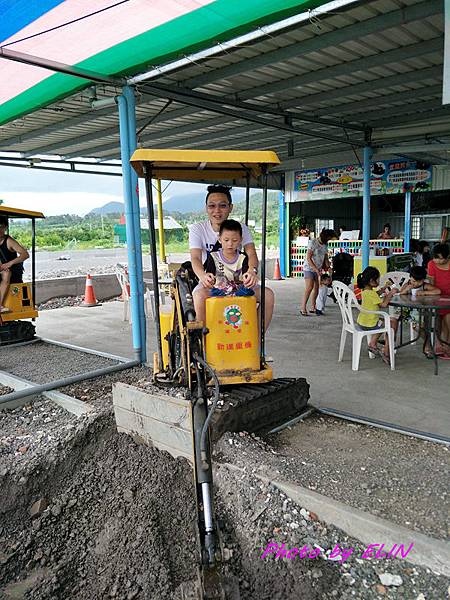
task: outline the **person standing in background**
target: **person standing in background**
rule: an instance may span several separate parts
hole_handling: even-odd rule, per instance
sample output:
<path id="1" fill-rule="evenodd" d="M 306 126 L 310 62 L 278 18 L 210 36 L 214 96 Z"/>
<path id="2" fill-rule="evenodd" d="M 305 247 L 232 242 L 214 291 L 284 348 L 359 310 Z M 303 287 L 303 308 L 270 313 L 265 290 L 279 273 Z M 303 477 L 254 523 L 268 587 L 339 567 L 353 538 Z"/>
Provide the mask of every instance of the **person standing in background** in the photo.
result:
<path id="1" fill-rule="evenodd" d="M 392 233 L 391 229 L 391 225 L 388 223 L 386 223 L 383 228 L 383 232 L 379 233 L 378 239 L 386 240 L 395 239 L 395 237 Z"/>
<path id="2" fill-rule="evenodd" d="M 305 291 L 300 312 L 302 316 L 308 316 L 307 307 L 307 303 L 312 294 L 312 303 L 311 312 L 315 314 L 317 309 L 316 302 L 319 289 L 319 280 L 322 270 L 328 271 L 330 265 L 327 252 L 328 248 L 327 244 L 332 239 L 336 237 L 334 230 L 330 229 L 323 229 L 318 238 L 311 239 L 308 243 L 308 248 L 303 268 L 305 284 Z"/>

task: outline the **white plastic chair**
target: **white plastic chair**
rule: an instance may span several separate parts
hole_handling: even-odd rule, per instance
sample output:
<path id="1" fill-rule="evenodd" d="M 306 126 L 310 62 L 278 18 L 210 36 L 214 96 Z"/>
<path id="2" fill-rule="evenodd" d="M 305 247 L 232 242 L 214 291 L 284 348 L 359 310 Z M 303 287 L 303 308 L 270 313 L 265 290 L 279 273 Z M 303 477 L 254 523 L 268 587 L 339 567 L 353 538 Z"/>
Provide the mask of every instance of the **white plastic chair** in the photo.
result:
<path id="1" fill-rule="evenodd" d="M 389 287 L 397 287 L 399 290 L 406 283 L 410 280 L 410 275 L 408 272 L 394 271 L 393 272 L 389 272 L 381 276 L 380 281 L 380 286 L 382 287 L 386 285 L 387 283 L 392 282 L 392 285 Z M 412 322 L 410 322 L 410 340 L 414 340 L 419 334 L 419 332 L 415 330 Z M 400 331 L 400 326 L 396 332 Z M 411 344 L 415 345 L 416 341 Z"/>
<path id="2" fill-rule="evenodd" d="M 358 302 L 354 293 L 349 287 L 339 281 L 333 281 L 332 288 L 340 309 L 343 321 L 338 360 L 340 363 L 343 357 L 347 333 L 352 333 L 352 370 L 358 371 L 361 349 L 362 339 L 380 333 L 384 333 L 388 334 L 390 362 L 391 370 L 395 370 L 395 364 L 394 341 L 393 330 L 390 326 L 390 319 L 387 313 L 380 311 L 369 311 L 362 309 Z M 384 326 L 371 330 L 362 330 L 354 318 L 353 309 L 355 309 L 366 314 L 375 314 L 384 320 Z M 369 356 L 374 357 L 374 355 L 369 351 Z"/>

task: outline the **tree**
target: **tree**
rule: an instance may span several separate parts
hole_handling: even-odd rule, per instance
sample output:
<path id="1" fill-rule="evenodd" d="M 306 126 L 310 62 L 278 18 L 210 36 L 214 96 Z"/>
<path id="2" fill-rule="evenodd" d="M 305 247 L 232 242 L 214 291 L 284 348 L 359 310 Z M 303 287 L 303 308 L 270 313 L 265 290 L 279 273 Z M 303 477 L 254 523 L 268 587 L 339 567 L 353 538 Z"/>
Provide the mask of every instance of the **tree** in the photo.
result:
<path id="1" fill-rule="evenodd" d="M 0 199 L 0 205 L 4 204 L 4 200 Z"/>

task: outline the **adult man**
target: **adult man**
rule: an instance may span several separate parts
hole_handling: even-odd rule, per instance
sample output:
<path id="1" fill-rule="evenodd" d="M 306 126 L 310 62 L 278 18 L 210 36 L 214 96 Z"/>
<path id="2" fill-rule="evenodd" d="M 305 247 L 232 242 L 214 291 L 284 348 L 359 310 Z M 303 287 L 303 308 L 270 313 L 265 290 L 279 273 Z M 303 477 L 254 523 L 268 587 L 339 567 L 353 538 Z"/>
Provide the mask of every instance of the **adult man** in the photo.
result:
<path id="1" fill-rule="evenodd" d="M 218 241 L 220 224 L 227 219 L 233 208 L 230 187 L 219 185 L 212 185 L 207 188 L 206 205 L 208 220 L 191 226 L 189 234 L 189 243 L 192 267 L 200 282 L 194 291 L 193 296 L 197 319 L 201 321 L 205 321 L 205 302 L 210 295 L 210 291 L 214 286 L 215 279 L 214 275 L 205 271 L 203 264 L 209 251 L 218 249 L 221 245 Z M 242 224 L 242 246 L 248 258 L 248 270 L 243 276 L 244 287 L 254 288 L 256 299 L 260 301 L 260 289 L 257 285 L 258 261 L 254 244 L 247 226 Z M 265 287 L 265 328 L 267 329 L 272 318 L 274 303 L 274 295 L 272 289 Z"/>
<path id="2" fill-rule="evenodd" d="M 9 312 L 10 309 L 3 306 L 9 287 L 9 283 L 20 283 L 22 280 L 23 267 L 22 263 L 29 257 L 28 251 L 24 248 L 15 240 L 7 234 L 8 226 L 8 219 L 0 215 L 0 313 Z"/>

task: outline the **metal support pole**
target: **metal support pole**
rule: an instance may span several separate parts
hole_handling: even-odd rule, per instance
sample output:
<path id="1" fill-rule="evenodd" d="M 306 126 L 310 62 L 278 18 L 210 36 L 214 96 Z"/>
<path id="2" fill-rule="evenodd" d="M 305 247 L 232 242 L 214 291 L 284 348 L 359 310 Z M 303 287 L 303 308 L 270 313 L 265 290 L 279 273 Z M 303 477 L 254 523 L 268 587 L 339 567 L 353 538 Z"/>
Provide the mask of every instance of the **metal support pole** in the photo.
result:
<path id="1" fill-rule="evenodd" d="M 36 280 L 35 273 L 36 273 L 35 268 L 35 253 L 36 237 L 36 233 L 35 218 L 31 218 L 32 238 L 32 256 L 31 267 L 32 289 L 32 298 L 33 306 L 37 305 L 36 304 L 35 291 L 35 278 Z"/>
<path id="2" fill-rule="evenodd" d="M 362 267 L 363 271 L 369 265 L 370 245 L 370 190 L 371 168 L 371 159 L 373 152 L 372 148 L 369 146 L 365 146 L 363 153 L 363 169 L 364 173 L 363 190 L 363 208 L 362 231 Z"/>
<path id="3" fill-rule="evenodd" d="M 155 313 L 155 317 L 157 341 L 158 366 L 161 371 L 163 369 L 162 346 L 160 318 L 160 307 L 159 290 L 158 273 L 155 228 L 154 223 L 154 212 L 152 186 L 152 173 L 150 164 L 144 163 L 144 170 L 146 193 L 148 221 L 150 246 L 150 252 L 152 273 Z"/>
<path id="4" fill-rule="evenodd" d="M 409 189 L 405 191 L 405 211 L 404 234 L 404 252 L 410 252 L 411 224 L 411 192 Z"/>
<path id="5" fill-rule="evenodd" d="M 140 215 L 138 177 L 134 169 L 129 166 L 130 170 L 130 194 L 132 199 L 135 243 L 136 269 L 136 274 L 138 286 L 138 299 L 142 347 L 142 361 L 146 362 L 146 318 L 144 306 L 144 297 L 145 289 L 143 277 L 142 244 L 141 236 Z M 130 158 L 137 146 L 136 141 L 136 106 L 134 90 L 131 86 L 124 86 L 123 90 L 123 94 L 126 99 L 128 123 L 129 150 Z"/>
<path id="6" fill-rule="evenodd" d="M 245 208 L 245 225 L 248 226 L 249 209 L 250 193 L 250 177 L 249 173 L 247 173 L 246 178 L 246 187 Z"/>
<path id="7" fill-rule="evenodd" d="M 268 181 L 267 174 L 267 169 L 264 165 L 263 175 L 262 173 L 263 181 L 262 217 L 262 232 L 261 255 L 261 276 L 260 291 L 261 293 L 259 311 L 260 309 L 260 357 L 261 367 L 265 362 L 265 279 L 266 257 L 266 239 L 267 217 L 267 185 Z"/>
<path id="8" fill-rule="evenodd" d="M 130 281 L 130 303 L 132 326 L 132 336 L 135 355 L 139 354 L 142 361 L 144 361 L 144 355 L 139 308 L 139 294 L 137 274 L 135 228 L 133 199 L 131 192 L 131 171 L 129 145 L 128 120 L 128 110 L 126 98 L 123 96 L 116 96 L 119 112 L 120 141 L 122 166 L 123 188 L 124 195 L 128 262 L 128 269 Z"/>
<path id="9" fill-rule="evenodd" d="M 285 207 L 285 276 L 288 277 L 290 276 L 290 255 L 291 257 L 290 248 L 290 204 L 286 202 Z"/>
<path id="10" fill-rule="evenodd" d="M 283 179 L 283 190 L 279 192 L 279 245 L 280 267 L 281 276 L 284 277 L 286 276 L 286 253 L 285 248 L 286 243 L 285 230 L 286 226 L 285 215 L 285 206 L 284 183 L 284 176 Z"/>
<path id="11" fill-rule="evenodd" d="M 157 196 L 158 220 L 159 248 L 159 254 L 161 262 L 165 263 L 166 261 L 164 233 L 163 208 L 162 201 L 161 182 L 160 178 L 156 180 Z"/>

